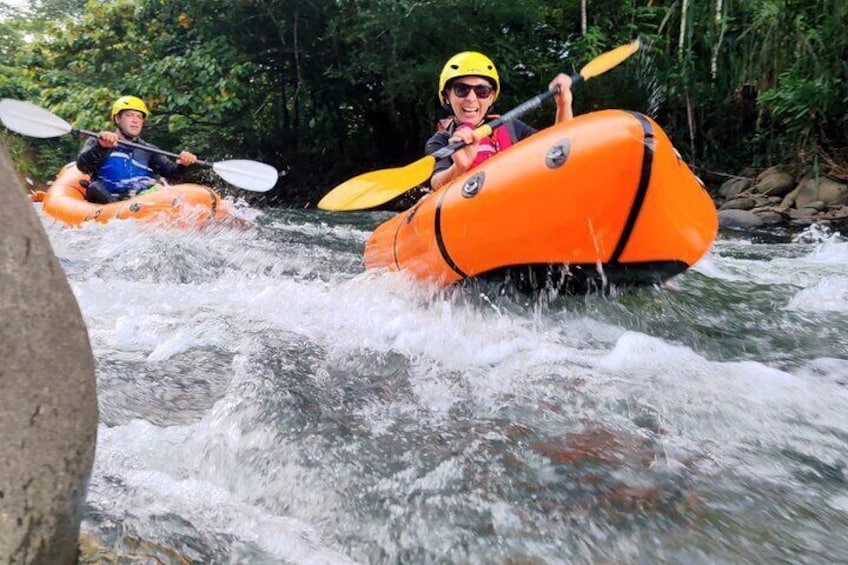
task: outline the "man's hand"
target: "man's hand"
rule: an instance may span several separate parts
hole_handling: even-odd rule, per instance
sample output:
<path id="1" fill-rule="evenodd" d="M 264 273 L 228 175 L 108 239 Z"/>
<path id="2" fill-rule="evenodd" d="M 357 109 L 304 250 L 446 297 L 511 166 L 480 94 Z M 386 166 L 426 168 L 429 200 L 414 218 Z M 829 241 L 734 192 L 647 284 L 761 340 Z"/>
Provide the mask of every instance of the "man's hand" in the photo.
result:
<path id="1" fill-rule="evenodd" d="M 104 148 L 115 148 L 118 144 L 118 136 L 116 133 L 108 131 L 101 131 L 98 136 L 97 139 L 99 145 Z"/>
<path id="2" fill-rule="evenodd" d="M 186 167 L 190 166 L 196 162 L 198 158 L 194 154 L 187 151 L 182 151 L 176 161 L 177 163 Z"/>

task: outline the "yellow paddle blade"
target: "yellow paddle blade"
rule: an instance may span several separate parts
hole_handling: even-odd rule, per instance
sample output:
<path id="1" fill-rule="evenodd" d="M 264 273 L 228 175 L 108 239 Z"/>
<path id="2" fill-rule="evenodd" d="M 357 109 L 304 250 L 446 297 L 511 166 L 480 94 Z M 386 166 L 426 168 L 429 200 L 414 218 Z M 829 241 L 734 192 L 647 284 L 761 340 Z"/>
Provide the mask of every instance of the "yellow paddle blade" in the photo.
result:
<path id="1" fill-rule="evenodd" d="M 368 172 L 347 181 L 336 187 L 322 198 L 317 205 L 319 209 L 331 211 L 351 211 L 372 208 L 390 201 L 428 180 L 432 173 L 435 162 L 435 158 L 429 155 L 407 166 Z"/>
<path id="2" fill-rule="evenodd" d="M 641 45 L 639 38 L 630 43 L 619 47 L 598 56 L 588 63 L 581 69 L 579 74 L 586 80 L 601 74 L 613 68 L 638 51 Z"/>

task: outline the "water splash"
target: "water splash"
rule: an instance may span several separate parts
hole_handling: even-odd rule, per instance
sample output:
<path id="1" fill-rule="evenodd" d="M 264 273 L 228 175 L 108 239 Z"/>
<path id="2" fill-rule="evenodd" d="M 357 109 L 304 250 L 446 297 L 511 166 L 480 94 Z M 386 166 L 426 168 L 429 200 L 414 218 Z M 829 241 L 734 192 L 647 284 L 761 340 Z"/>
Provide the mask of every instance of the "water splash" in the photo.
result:
<path id="1" fill-rule="evenodd" d="M 51 224 L 46 227 L 80 304 L 96 354 L 101 423 L 85 527 L 110 540 L 133 535 L 168 546 L 200 562 L 339 562 L 672 561 L 841 560 L 848 552 L 844 539 L 823 534 L 846 527 L 846 372 L 847 305 L 828 294 L 828 277 L 844 277 L 845 242 L 830 239 L 772 244 L 720 239 L 702 264 L 673 280 L 673 285 L 614 296 L 524 298 L 459 287 L 437 290 L 398 273 L 364 272 L 360 259 L 367 234 L 385 215 L 365 214 L 338 218 L 306 211 L 272 210 L 256 218 L 258 228 L 175 234 L 125 222 L 66 230 Z M 806 305 L 836 304 L 829 310 L 796 306 Z"/>
<path id="2" fill-rule="evenodd" d="M 659 78 L 656 66 L 656 61 L 653 51 L 653 42 L 649 40 L 643 42 L 641 47 L 635 59 L 637 84 L 645 91 L 648 102 L 647 108 L 644 113 L 652 118 L 656 119 L 665 101 L 666 97 L 665 87 Z"/>

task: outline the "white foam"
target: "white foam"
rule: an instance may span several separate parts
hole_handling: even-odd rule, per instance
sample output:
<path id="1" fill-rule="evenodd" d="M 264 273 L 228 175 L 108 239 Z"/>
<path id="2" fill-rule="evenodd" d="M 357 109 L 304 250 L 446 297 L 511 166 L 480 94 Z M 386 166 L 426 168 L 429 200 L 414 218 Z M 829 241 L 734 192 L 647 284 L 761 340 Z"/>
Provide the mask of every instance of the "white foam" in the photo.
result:
<path id="1" fill-rule="evenodd" d="M 273 437 L 256 430 L 249 432 L 241 431 L 232 419 L 225 418 L 217 422 L 211 418 L 192 426 L 161 428 L 140 420 L 112 428 L 101 425 L 98 434 L 97 457 L 89 494 L 90 502 L 135 525 L 145 535 L 152 539 L 169 534 L 167 520 L 162 526 L 166 531 L 159 532 L 156 525 L 164 521 L 157 516 L 175 514 L 207 536 L 232 536 L 241 541 L 251 543 L 278 558 L 299 563 L 353 563 L 348 557 L 332 550 L 321 541 L 320 534 L 306 522 L 291 517 L 276 515 L 250 500 L 259 491 L 268 492 L 267 484 L 262 486 L 263 477 L 245 469 L 238 455 L 260 449 L 267 451 L 274 443 Z M 293 492 L 305 487 L 305 475 L 300 470 L 287 481 L 278 475 L 282 486 Z M 122 479 L 119 488 L 102 478 L 118 475 Z"/>
<path id="2" fill-rule="evenodd" d="M 656 407 L 669 427 L 686 438 L 712 442 L 728 455 L 745 451 L 744 444 L 778 436 L 788 436 L 796 433 L 791 413 L 809 422 L 824 421 L 831 425 L 840 420 L 848 430 L 848 423 L 839 415 L 841 398 L 821 399 L 819 387 L 808 380 L 754 361 L 728 362 L 712 362 L 688 348 L 635 332 L 627 332 L 619 340 L 613 350 L 599 361 L 598 368 L 618 378 L 614 383 L 604 383 L 602 392 L 618 398 L 625 389 L 638 404 Z"/>
<path id="3" fill-rule="evenodd" d="M 848 312 L 848 276 L 831 275 L 825 277 L 810 287 L 804 289 L 795 294 L 788 303 L 787 308 L 793 310 L 812 312 Z"/>
<path id="4" fill-rule="evenodd" d="M 705 476 L 747 474 L 760 480 L 785 480 L 793 470 L 776 452 L 790 448 L 832 463 L 844 458 L 848 388 L 838 383 L 848 375 L 847 360 L 823 357 L 797 369 L 780 366 L 781 353 L 730 352 L 728 358 L 770 361 L 721 361 L 697 348 L 698 334 L 712 345 L 725 320 L 740 321 L 735 312 L 707 311 L 688 347 L 672 341 L 661 314 L 641 309 L 643 303 L 688 311 L 685 282 L 672 298 L 624 297 L 611 303 L 518 304 L 471 296 L 467 289 L 438 289 L 398 273 L 362 272 L 361 247 L 366 232 L 353 227 L 274 219 L 272 233 L 223 231 L 190 233 L 149 232 L 131 221 L 67 231 L 48 228 L 77 295 L 96 352 L 136 352 L 135 358 L 158 364 L 195 348 L 215 348 L 233 362 L 220 370 L 228 389 L 199 422 L 163 428 L 139 421 L 100 430 L 92 492 L 96 506 L 151 528 L 158 514 L 175 513 L 205 532 L 253 543 L 281 559 L 300 562 L 344 562 L 315 533 L 322 527 L 344 539 L 346 530 L 362 529 L 370 539 L 362 544 L 398 556 L 404 543 L 437 546 L 453 542 L 425 537 L 451 524 L 432 524 L 420 515 L 402 529 L 403 541 L 378 518 L 358 515 L 335 485 L 355 482 L 339 462 L 306 464 L 301 460 L 337 452 L 302 436 L 292 442 L 276 428 L 278 415 L 262 413 L 264 401 L 292 393 L 274 382 L 275 370 L 321 380 L 349 359 L 364 359 L 363 375 L 370 379 L 370 354 L 383 358 L 400 355 L 403 387 L 388 400 L 366 399 L 352 410 L 372 439 L 396 439 L 398 420 L 455 426 L 457 414 L 487 425 L 494 417 L 509 418 L 555 436 L 585 424 L 649 436 L 663 447 L 651 470 L 665 475 L 684 473 L 682 464 Z M 801 245 L 764 247 L 746 242 L 721 242 L 695 267 L 700 274 L 729 283 L 784 285 L 797 289 L 789 308 L 817 312 L 846 312 L 845 287 L 843 243 L 836 241 L 811 250 Z M 374 491 L 391 497 L 390 519 L 408 517 L 403 497 L 418 491 L 437 496 L 440 489 L 462 479 L 481 451 L 472 441 L 433 465 L 415 460 L 414 450 L 403 451 L 397 473 L 375 474 Z M 463 502 L 491 508 L 495 529 L 505 536 L 516 530 L 517 513 L 505 500 L 483 500 L 475 490 Z M 306 370 L 283 352 L 269 368 L 261 364 L 278 343 L 305 343 Z M 535 451 L 524 462 L 540 483 L 557 480 L 558 467 Z M 645 431 L 635 420 L 642 411 L 654 416 L 662 432 Z M 626 328 L 659 329 L 659 338 Z M 759 347 L 756 338 L 739 337 L 744 346 Z M 325 230 L 335 250 L 320 244 Z M 361 444 L 343 445 L 355 455 Z"/>

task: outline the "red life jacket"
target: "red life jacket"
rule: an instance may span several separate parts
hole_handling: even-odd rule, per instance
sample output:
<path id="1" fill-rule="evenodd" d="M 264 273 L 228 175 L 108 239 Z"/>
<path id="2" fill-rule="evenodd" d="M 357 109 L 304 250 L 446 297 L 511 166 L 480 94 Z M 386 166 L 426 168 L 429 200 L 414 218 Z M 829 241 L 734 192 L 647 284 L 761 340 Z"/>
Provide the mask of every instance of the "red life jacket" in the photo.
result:
<path id="1" fill-rule="evenodd" d="M 504 124 L 495 128 L 490 136 L 480 139 L 478 153 L 468 170 L 472 169 L 487 159 L 499 152 L 505 150 L 515 143 L 515 135 L 510 126 L 510 121 Z M 451 136 L 458 127 L 474 128 L 469 124 L 464 123 L 457 125 L 453 119 L 450 119 L 448 124 L 444 124 L 447 120 L 440 122 L 440 131 L 447 131 Z M 489 116 L 486 118 L 492 118 L 495 116 Z"/>

